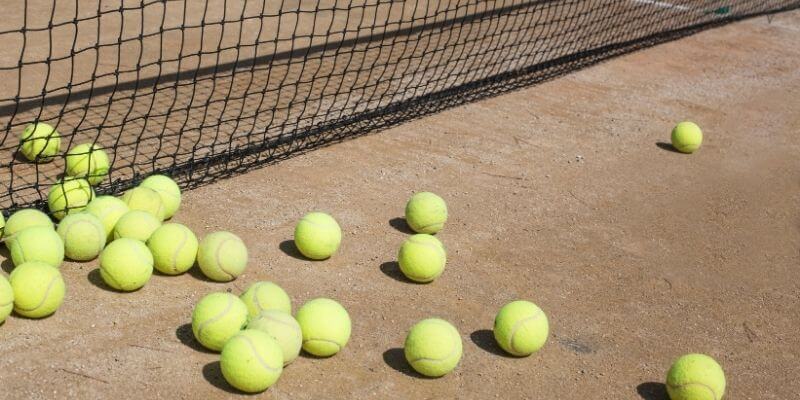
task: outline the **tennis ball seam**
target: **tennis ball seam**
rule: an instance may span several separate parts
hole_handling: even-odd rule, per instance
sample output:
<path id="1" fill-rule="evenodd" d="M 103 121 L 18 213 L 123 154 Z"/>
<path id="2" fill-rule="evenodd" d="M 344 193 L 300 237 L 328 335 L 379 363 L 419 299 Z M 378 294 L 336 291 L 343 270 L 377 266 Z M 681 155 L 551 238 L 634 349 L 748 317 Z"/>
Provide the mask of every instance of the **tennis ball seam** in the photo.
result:
<path id="1" fill-rule="evenodd" d="M 46 289 L 39 303 L 35 307 L 29 308 L 25 308 L 15 305 L 15 309 L 21 310 L 25 312 L 31 312 L 35 311 L 41 307 L 42 307 L 45 302 L 49 296 L 51 290 L 57 279 L 57 276 L 53 276 Z"/>
<path id="2" fill-rule="evenodd" d="M 428 247 L 433 249 L 438 252 L 438 253 L 444 257 L 445 257 L 444 251 L 441 246 L 435 243 L 433 243 L 425 241 L 418 240 L 412 236 L 408 240 L 409 243 L 411 243 Z"/>
<path id="3" fill-rule="evenodd" d="M 66 240 L 69 236 L 70 231 L 77 225 L 82 224 L 87 224 L 93 228 L 95 227 L 91 222 L 83 220 L 79 220 L 71 223 L 67 228 L 64 234 L 64 241 L 66 245 Z M 96 252 L 97 253 L 101 252 L 105 246 L 106 237 L 105 232 L 105 228 L 102 228 L 102 231 L 98 241 L 102 242 Z"/>
<path id="4" fill-rule="evenodd" d="M 302 329 L 301 329 L 296 325 L 288 323 L 287 322 L 277 318 L 274 318 L 267 314 L 261 314 L 260 316 L 261 318 L 265 318 L 269 321 L 278 323 L 286 327 L 290 328 L 294 331 L 302 335 Z M 292 315 L 286 314 L 287 315 L 291 316 Z"/>
<path id="5" fill-rule="evenodd" d="M 229 296 L 225 296 L 227 299 L 227 303 L 224 309 L 219 313 L 213 317 L 206 320 L 197 325 L 197 335 L 198 337 L 202 336 L 204 330 L 208 325 L 217 321 L 223 318 L 231 309 L 233 305 L 233 299 Z"/>
<path id="6" fill-rule="evenodd" d="M 714 400 L 719 400 L 715 391 L 710 386 L 703 383 L 697 382 L 690 382 L 679 385 L 667 383 L 667 385 L 671 388 L 677 389 L 681 389 L 685 387 L 694 385 L 699 386 L 708 390 L 711 394 Z"/>
<path id="7" fill-rule="evenodd" d="M 261 290 L 266 284 L 262 282 L 260 282 L 256 284 L 256 287 L 253 296 L 253 302 L 258 310 L 260 315 L 263 311 L 265 311 L 261 304 L 259 296 Z"/>
<path id="8" fill-rule="evenodd" d="M 181 229 L 181 232 L 183 236 L 179 244 L 175 249 L 172 256 L 171 265 L 171 269 L 173 273 L 178 273 L 177 266 L 177 262 L 179 253 L 183 248 L 188 240 L 188 235 L 185 230 Z"/>
<path id="9" fill-rule="evenodd" d="M 508 342 L 508 346 L 512 351 L 515 355 L 524 355 L 525 353 L 518 351 L 514 345 L 514 337 L 516 334 L 518 329 L 525 323 L 536 320 L 544 313 L 540 311 L 528 317 L 518 320 L 512 327 Z"/>
<path id="10" fill-rule="evenodd" d="M 332 223 L 329 222 L 325 223 L 320 223 L 312 221 L 306 217 L 302 217 L 304 218 L 301 218 L 301 222 L 305 222 L 317 227 L 324 228 L 335 228 L 339 225 L 334 222 Z"/>
<path id="11" fill-rule="evenodd" d="M 250 338 L 243 335 L 237 335 L 231 340 L 243 340 L 251 350 L 256 359 L 260 365 L 271 372 L 280 372 L 281 368 L 272 367 L 262 358 L 254 344 Z"/>
<path id="12" fill-rule="evenodd" d="M 115 289 L 122 290 L 122 285 L 120 285 L 119 281 L 117 281 L 111 272 L 105 269 L 102 268 L 100 269 L 101 273 L 101 278 L 104 274 L 104 276 L 112 281 L 113 281 L 114 285 L 113 286 Z"/>
<path id="13" fill-rule="evenodd" d="M 230 277 L 230 279 L 234 279 L 236 276 L 223 267 L 223 264 L 220 255 L 223 245 L 230 241 L 235 241 L 235 238 L 231 237 L 227 237 L 220 242 L 217 246 L 214 252 L 214 256 L 216 261 L 216 263 L 219 269 Z"/>
<path id="14" fill-rule="evenodd" d="M 458 346 L 453 345 L 449 353 L 444 357 L 439 359 L 424 357 L 417 358 L 409 361 L 410 365 L 420 361 L 427 361 L 440 363 L 449 360 L 452 356 L 456 354 Z M 445 325 L 438 321 L 433 322 L 440 325 L 446 326 L 448 330 L 452 335 L 452 331 L 450 331 L 451 325 Z M 461 340 L 460 336 L 456 335 L 457 337 L 455 338 L 456 342 Z"/>
<path id="15" fill-rule="evenodd" d="M 417 231 L 422 231 L 426 230 L 431 227 L 439 225 L 443 226 L 444 224 L 445 223 L 438 222 L 437 223 L 433 223 L 422 226 L 417 226 Z"/>
<path id="16" fill-rule="evenodd" d="M 338 350 L 336 352 L 338 353 L 343 347 L 344 346 L 335 341 L 330 339 L 316 338 L 307 338 L 309 339 L 304 339 L 302 343 L 304 345 L 309 342 L 324 342 L 332 344 L 336 346 Z"/>

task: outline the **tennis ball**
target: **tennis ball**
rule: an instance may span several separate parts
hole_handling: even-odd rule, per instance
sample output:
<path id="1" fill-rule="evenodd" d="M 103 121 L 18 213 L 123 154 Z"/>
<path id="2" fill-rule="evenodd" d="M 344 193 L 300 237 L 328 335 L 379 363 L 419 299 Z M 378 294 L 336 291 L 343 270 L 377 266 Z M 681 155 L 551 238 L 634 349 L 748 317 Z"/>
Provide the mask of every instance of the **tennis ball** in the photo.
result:
<path id="1" fill-rule="evenodd" d="M 90 213 L 84 212 L 67 215 L 59 224 L 57 231 L 63 242 L 65 255 L 72 260 L 81 261 L 87 261 L 96 258 L 104 248 L 106 243 L 105 229 L 99 219 Z"/>
<path id="2" fill-rule="evenodd" d="M 455 369 L 462 356 L 462 339 L 456 328 L 447 321 L 436 318 L 421 320 L 413 326 L 405 340 L 404 349 L 405 357 L 414 370 L 427 377 L 438 377 L 443 376 Z"/>
<path id="3" fill-rule="evenodd" d="M 351 321 L 346 309 L 337 302 L 326 298 L 317 298 L 307 302 L 297 311 L 296 318 L 301 327 L 303 338 L 302 348 L 307 352 L 318 357 L 329 357 L 339 352 L 347 343 L 351 334 Z"/>
<path id="4" fill-rule="evenodd" d="M 39 210 L 30 208 L 31 209 L 23 209 L 16 212 L 11 215 L 5 225 L 4 232 L 4 237 L 9 238 L 13 237 L 17 233 L 27 228 L 38 226 L 53 228 L 53 223 L 49 216 Z"/>
<path id="5" fill-rule="evenodd" d="M 250 318 L 256 317 L 262 312 L 268 310 L 276 310 L 290 314 L 291 312 L 291 301 L 287 293 L 281 287 L 274 283 L 267 281 L 253 283 L 239 298 L 244 302 L 248 309 L 248 314 Z"/>
<path id="6" fill-rule="evenodd" d="M 528 301 L 519 300 L 508 303 L 501 308 L 495 319 L 494 326 L 494 337 L 501 348 L 512 355 L 520 357 L 527 356 L 539 350 L 545 343 L 549 334 L 549 328 L 547 316 L 538 306 Z"/>
<path id="7" fill-rule="evenodd" d="M 57 219 L 60 220 L 70 213 L 83 211 L 89 203 L 94 197 L 94 192 L 89 183 L 83 178 L 65 177 L 63 180 L 58 182 L 51 187 L 48 196 L 48 205 L 52 215 Z"/>
<path id="8" fill-rule="evenodd" d="M 113 241 L 113 231 L 114 227 L 120 218 L 130 210 L 126 203 L 116 197 L 107 195 L 97 197 L 86 206 L 86 211 L 92 214 L 100 220 L 104 227 L 107 242 Z"/>
<path id="9" fill-rule="evenodd" d="M 436 194 L 429 192 L 420 192 L 413 195 L 407 203 L 405 211 L 406 222 L 412 230 L 418 233 L 434 234 L 442 230 L 448 216 L 447 206 L 444 200 Z"/>
<path id="10" fill-rule="evenodd" d="M 248 329 L 254 329 L 262 331 L 268 334 L 276 340 L 281 349 L 283 357 L 283 366 L 288 365 L 298 357 L 303 342 L 302 331 L 298 322 L 289 314 L 285 312 L 276 310 L 266 310 L 250 321 L 247 326 Z"/>
<path id="11" fill-rule="evenodd" d="M 110 162 L 107 154 L 100 145 L 91 143 L 85 143 L 76 146 L 69 150 L 66 155 L 66 174 L 69 176 L 85 178 L 91 185 L 95 185 L 101 182 L 108 174 L 110 167 Z"/>
<path id="12" fill-rule="evenodd" d="M 294 234 L 294 238 L 295 244 L 299 251 L 306 257 L 313 260 L 320 260 L 328 258 L 338 250 L 341 242 L 341 230 L 334 218 L 327 214 L 319 212 L 312 212 L 307 214 L 297 223 Z"/>
<path id="13" fill-rule="evenodd" d="M 151 236 L 161 225 L 161 221 L 148 212 L 139 210 L 133 210 L 124 214 L 117 222 L 114 228 L 113 235 L 114 239 L 125 238 L 134 239 L 145 243 Z"/>
<path id="14" fill-rule="evenodd" d="M 44 163 L 52 161 L 60 149 L 61 140 L 59 134 L 53 126 L 40 122 L 27 125 L 20 138 L 20 152 L 30 161 L 38 163 Z"/>
<path id="15" fill-rule="evenodd" d="M 283 370 L 283 358 L 281 349 L 275 339 L 262 331 L 251 329 L 245 329 L 234 336 L 223 346 L 220 358 L 220 368 L 223 376 L 230 385 L 239 390 L 249 393 L 263 392 L 278 380 Z"/>
<path id="16" fill-rule="evenodd" d="M 57 268 L 62 264 L 64 257 L 64 245 L 58 233 L 50 227 L 34 226 L 23 230 L 14 235 L 6 244 L 9 250 L 13 264 L 16 266 L 33 261 L 39 261 Z"/>
<path id="17" fill-rule="evenodd" d="M 226 231 L 219 231 L 210 234 L 203 238 L 199 245 L 197 256 L 197 263 L 202 272 L 210 279 L 221 282 L 230 281 L 241 275 L 247 265 L 248 257 L 247 248 L 240 238 L 234 234 Z"/>
<path id="18" fill-rule="evenodd" d="M 4 276 L 0 275 L 0 325 L 4 322 L 13 310 L 13 305 L 14 295 L 13 290 L 9 282 Z"/>
<path id="19" fill-rule="evenodd" d="M 228 340 L 243 329 L 247 321 L 247 309 L 243 302 L 233 294 L 221 292 L 216 292 L 207 295 L 199 301 L 193 312 L 192 319 L 192 328 L 195 338 L 205 347 L 211 350 L 220 351 Z"/>
<path id="20" fill-rule="evenodd" d="M 149 188 L 140 186 L 129 190 L 122 196 L 122 200 L 126 203 L 131 210 L 138 210 L 145 211 L 150 213 L 161 221 L 163 221 L 165 217 L 165 209 L 160 196 L 157 192 Z"/>
<path id="21" fill-rule="evenodd" d="M 151 277 L 153 269 L 153 258 L 145 244 L 140 241 L 128 238 L 121 238 L 113 241 L 105 247 L 100 256 L 100 273 L 103 280 L 108 286 L 121 291 L 135 291 L 144 286 Z"/>
<path id="22" fill-rule="evenodd" d="M 156 229 L 147 241 L 147 245 L 154 258 L 154 267 L 159 271 L 168 275 L 177 275 L 185 272 L 191 268 L 195 262 L 199 246 L 197 238 L 189 228 L 181 224 L 175 223 L 167 223 Z"/>
<path id="23" fill-rule="evenodd" d="M 699 126 L 692 122 L 684 121 L 676 125 L 671 134 L 671 141 L 673 146 L 679 151 L 685 153 L 692 153 L 700 148 L 703 138 L 702 132 Z"/>
<path id="24" fill-rule="evenodd" d="M 169 177 L 164 175 L 152 175 L 145 179 L 139 186 L 149 188 L 159 193 L 165 212 L 165 218 L 169 219 L 176 213 L 180 206 L 181 202 L 181 191 L 176 182 Z"/>
<path id="25" fill-rule="evenodd" d="M 62 304 L 66 290 L 64 281 L 59 270 L 53 266 L 37 261 L 20 264 L 11 272 L 9 279 L 14 295 L 14 311 L 20 315 L 30 318 L 41 318 L 53 314 Z"/>
<path id="26" fill-rule="evenodd" d="M 0 214 L 0 238 L 1 240 L 4 234 L 5 222 L 5 220 L 4 216 L 1 212 Z"/>
<path id="27" fill-rule="evenodd" d="M 713 358 L 702 354 L 688 354 L 681 357 L 673 364 L 668 373 L 666 383 L 667 391 L 671 400 L 722 400 L 725 391 L 726 383 L 725 375 L 721 367 Z"/>
<path id="28" fill-rule="evenodd" d="M 424 283 L 431 282 L 442 274 L 444 270 L 446 262 L 446 252 L 441 242 L 436 238 L 428 234 L 417 234 L 408 238 L 402 245 L 398 254 L 398 260 L 400 269 L 406 277 L 416 282 Z"/>

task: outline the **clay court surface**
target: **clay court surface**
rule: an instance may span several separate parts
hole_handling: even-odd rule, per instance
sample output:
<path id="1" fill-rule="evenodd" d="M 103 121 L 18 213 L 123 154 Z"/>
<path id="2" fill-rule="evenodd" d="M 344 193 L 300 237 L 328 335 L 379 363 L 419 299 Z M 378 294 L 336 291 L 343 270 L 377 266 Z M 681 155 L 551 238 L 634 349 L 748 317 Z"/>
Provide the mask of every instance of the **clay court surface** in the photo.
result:
<path id="1" fill-rule="evenodd" d="M 205 351 L 193 339 L 189 325 L 193 304 L 212 291 L 240 292 L 257 280 L 274 280 L 291 295 L 295 309 L 312 297 L 330 297 L 342 303 L 352 316 L 353 335 L 345 350 L 330 359 L 298 358 L 262 397 L 279 399 L 390 398 L 667 399 L 662 382 L 672 360 L 687 352 L 704 352 L 716 358 L 725 369 L 729 384 L 725 399 L 791 399 L 800 397 L 796 371 L 800 354 L 800 221 L 797 210 L 800 203 L 800 11 L 744 21 L 625 56 L 551 81 L 449 110 L 387 130 L 327 147 L 190 191 L 174 220 L 188 225 L 200 236 L 224 228 L 244 238 L 252 256 L 247 272 L 233 283 L 213 283 L 194 272 L 178 277 L 156 276 L 140 291 L 124 294 L 109 291 L 98 276 L 97 262 L 65 263 L 61 268 L 69 290 L 64 305 L 50 319 L 30 320 L 12 316 L 0 328 L 0 398 L 222 398 L 239 396 L 220 377 L 218 355 Z M 402 222 L 404 200 L 420 189 L 434 191 L 449 201 L 451 219 L 440 236 L 449 251 L 445 275 L 427 286 L 404 280 L 395 262 L 396 251 L 408 233 Z M 457 370 L 442 379 L 424 379 L 409 370 L 400 350 L 408 329 L 418 320 L 434 316 L 450 320 L 461 332 L 465 353 Z M 542 352 L 524 359 L 504 357 L 490 334 L 495 312 L 508 301 L 521 298 L 537 302 L 549 316 L 552 334 Z M 291 242 L 294 223 L 308 210 L 325 210 L 337 218 L 345 235 L 339 254 L 324 263 L 301 260 Z M 701 151 L 688 157 L 666 147 L 673 124 L 689 118 L 703 126 L 707 138 Z"/>

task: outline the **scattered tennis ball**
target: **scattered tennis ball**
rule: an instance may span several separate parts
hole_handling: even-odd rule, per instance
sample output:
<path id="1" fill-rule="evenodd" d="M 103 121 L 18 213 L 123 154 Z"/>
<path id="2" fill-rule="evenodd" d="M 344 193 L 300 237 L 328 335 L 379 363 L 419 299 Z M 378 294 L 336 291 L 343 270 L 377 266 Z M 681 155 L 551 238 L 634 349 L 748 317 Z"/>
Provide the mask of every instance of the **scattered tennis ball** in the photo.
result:
<path id="1" fill-rule="evenodd" d="M 398 260 L 400 269 L 404 275 L 413 281 L 423 283 L 431 282 L 442 274 L 444 270 L 446 262 L 446 252 L 441 242 L 436 238 L 428 234 L 415 234 L 407 239 L 402 245 L 398 254 Z"/>
<path id="2" fill-rule="evenodd" d="M 195 262 L 199 246 L 197 238 L 189 228 L 181 224 L 175 223 L 166 223 L 155 230 L 147 241 L 147 245 L 154 258 L 154 267 L 159 271 L 168 275 L 177 275 L 185 272 L 191 268 Z"/>
<path id="3" fill-rule="evenodd" d="M 412 230 L 418 233 L 434 234 L 442 230 L 448 218 L 448 213 L 446 204 L 444 200 L 436 194 L 429 192 L 420 192 L 413 195 L 407 203 L 405 211 L 406 222 Z"/>
<path id="4" fill-rule="evenodd" d="M 13 309 L 13 305 L 14 295 L 13 290 L 9 282 L 4 276 L 0 275 L 0 325 L 4 322 L 11 313 Z"/>
<path id="5" fill-rule="evenodd" d="M 114 239 L 125 238 L 134 239 L 146 243 L 151 236 L 161 225 L 161 221 L 148 212 L 139 210 L 133 210 L 124 214 L 117 222 L 114 228 L 113 235 Z"/>
<path id="6" fill-rule="evenodd" d="M 674 148 L 683 153 L 692 153 L 699 149 L 702 143 L 703 135 L 699 126 L 692 122 L 684 121 L 676 125 L 671 134 L 671 141 Z"/>
<path id="7" fill-rule="evenodd" d="M 268 310 L 276 310 L 290 314 L 291 312 L 291 301 L 287 293 L 281 287 L 274 283 L 267 281 L 253 283 L 239 298 L 244 302 L 248 309 L 248 314 L 251 319 L 257 316 L 262 312 Z"/>
<path id="8" fill-rule="evenodd" d="M 100 273 L 103 280 L 108 286 L 121 291 L 135 291 L 144 286 L 150 279 L 153 269 L 153 258 L 145 244 L 140 241 L 128 238 L 121 238 L 113 241 L 105 247 L 100 256 Z"/>
<path id="9" fill-rule="evenodd" d="M 302 331 L 298 322 L 289 314 L 285 312 L 276 310 L 266 310 L 250 321 L 247 326 L 248 329 L 254 329 L 262 331 L 268 334 L 276 340 L 281 349 L 283 356 L 283 366 L 288 365 L 298 357 L 303 342 Z"/>
<path id="10" fill-rule="evenodd" d="M 59 224 L 57 231 L 64 244 L 64 252 L 67 257 L 73 260 L 80 261 L 87 261 L 96 258 L 104 248 L 106 243 L 105 229 L 99 219 L 90 213 L 84 212 L 67 215 Z"/>
<path id="11" fill-rule="evenodd" d="M 247 309 L 243 302 L 233 294 L 221 292 L 216 292 L 207 295 L 200 300 L 193 311 L 192 320 L 192 328 L 195 338 L 205 347 L 211 350 L 220 351 L 228 340 L 243 329 L 247 322 Z"/>
<path id="12" fill-rule="evenodd" d="M 145 211 L 150 213 L 161 221 L 163 221 L 165 217 L 165 209 L 160 196 L 157 192 L 149 188 L 140 186 L 129 190 L 122 196 L 122 200 L 126 203 L 131 210 L 138 210 Z"/>
<path id="13" fill-rule="evenodd" d="M 667 391 L 671 400 L 721 400 L 724 395 L 726 384 L 725 376 L 722 367 L 712 358 L 703 354 L 688 354 L 681 357 L 673 364 L 668 373 L 666 383 Z"/>
<path id="14" fill-rule="evenodd" d="M 64 281 L 59 270 L 53 266 L 37 261 L 20 264 L 10 273 L 9 280 L 14 293 L 14 311 L 22 316 L 30 318 L 42 318 L 53 314 L 62 304 L 66 290 Z"/>
<path id="15" fill-rule="evenodd" d="M 84 178 L 92 185 L 100 183 L 108 174 L 110 167 L 110 162 L 107 154 L 100 145 L 91 143 L 86 143 L 75 146 L 66 153 L 66 174 L 70 176 Z"/>
<path id="16" fill-rule="evenodd" d="M 295 244 L 299 251 L 306 257 L 313 260 L 322 260 L 330 257 L 337 251 L 340 245 L 342 236 L 340 227 L 333 217 L 327 214 L 319 212 L 312 212 L 307 214 L 297 223 L 294 234 L 294 238 Z"/>
<path id="17" fill-rule="evenodd" d="M 245 329 L 234 336 L 223 346 L 220 358 L 220 368 L 223 376 L 230 385 L 239 390 L 249 393 L 263 392 L 278 380 L 283 370 L 283 359 L 281 349 L 276 341 L 270 336 L 262 331 L 251 329 Z"/>
<path id="18" fill-rule="evenodd" d="M 12 237 L 17 233 L 27 228 L 37 226 L 48 227 L 51 229 L 55 229 L 52 221 L 48 215 L 36 209 L 29 208 L 31 209 L 22 209 L 12 214 L 6 222 L 4 230 L 4 235 L 7 239 Z"/>
<path id="19" fill-rule="evenodd" d="M 113 240 L 113 229 L 120 218 L 130 210 L 126 203 L 116 197 L 106 195 L 97 197 L 88 204 L 85 211 L 89 212 L 99 219 L 103 224 L 106 235 L 106 242 Z"/>
<path id="20" fill-rule="evenodd" d="M 64 245 L 58 233 L 50 227 L 39 226 L 35 226 L 23 230 L 12 237 L 6 243 L 10 253 L 12 261 L 15 266 L 34 261 L 39 261 L 57 268 L 62 264 L 64 257 Z"/>
<path id="21" fill-rule="evenodd" d="M 27 125 L 20 138 L 20 152 L 27 160 L 39 163 L 44 163 L 52 161 L 60 149 L 61 140 L 58 132 L 54 127 L 46 123 L 40 122 Z"/>
<path id="22" fill-rule="evenodd" d="M 65 177 L 63 180 L 58 182 L 51 187 L 48 196 L 48 205 L 52 215 L 57 219 L 60 220 L 70 213 L 83 211 L 89 203 L 94 197 L 94 192 L 89 183 L 83 178 Z"/>
<path id="23" fill-rule="evenodd" d="M 325 298 L 317 298 L 307 302 L 297 311 L 296 318 L 301 327 L 303 338 L 302 350 L 319 357 L 329 357 L 339 352 L 347 343 L 351 334 L 351 320 L 345 308 L 336 301 Z"/>
<path id="24" fill-rule="evenodd" d="M 501 308 L 495 319 L 494 326 L 494 337 L 501 348 L 512 355 L 520 357 L 527 356 L 539 350 L 546 343 L 549 333 L 548 318 L 543 311 L 533 303 L 528 301 L 519 300 L 508 303 Z"/>
<path id="25" fill-rule="evenodd" d="M 181 202 L 181 190 L 175 181 L 169 177 L 164 175 L 152 175 L 145 179 L 139 186 L 149 188 L 159 193 L 165 212 L 165 219 L 169 219 L 176 213 L 180 206 Z"/>
<path id="26" fill-rule="evenodd" d="M 462 339 L 456 328 L 447 321 L 436 318 L 421 320 L 412 327 L 405 341 L 404 348 L 405 357 L 412 368 L 421 374 L 430 377 L 441 377 L 455 369 L 462 356 Z"/>
<path id="27" fill-rule="evenodd" d="M 234 234 L 226 231 L 219 231 L 210 234 L 203 238 L 199 245 L 197 256 L 197 262 L 199 267 L 205 276 L 215 281 L 223 282 L 230 281 L 241 275 L 247 265 L 248 258 L 248 254 L 246 246 L 240 238 Z"/>

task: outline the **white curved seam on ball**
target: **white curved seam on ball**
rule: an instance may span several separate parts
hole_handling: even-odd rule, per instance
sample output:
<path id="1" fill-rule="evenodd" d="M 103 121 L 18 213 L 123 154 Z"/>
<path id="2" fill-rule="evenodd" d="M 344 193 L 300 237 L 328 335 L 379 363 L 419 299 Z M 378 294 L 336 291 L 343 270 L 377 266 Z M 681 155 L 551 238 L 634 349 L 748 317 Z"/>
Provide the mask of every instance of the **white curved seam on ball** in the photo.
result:
<path id="1" fill-rule="evenodd" d="M 442 258 L 446 258 L 446 254 L 443 249 L 441 245 L 434 243 L 423 241 L 422 241 L 415 239 L 412 235 L 412 237 L 408 239 L 408 242 L 415 244 L 421 245 L 427 247 L 432 248 L 439 253 L 442 257 Z"/>
<path id="2" fill-rule="evenodd" d="M 509 341 L 508 345 L 511 350 L 517 355 L 523 355 L 524 353 L 517 350 L 514 344 L 514 337 L 517 331 L 521 326 L 523 324 L 528 322 L 533 321 L 539 318 L 539 316 L 543 314 L 540 310 L 534 314 L 518 321 L 512 326 L 511 332 L 509 336 Z"/>
<path id="3" fill-rule="evenodd" d="M 264 287 L 264 283 L 260 282 L 258 282 L 254 290 L 254 303 L 259 312 L 259 314 L 264 311 L 264 308 L 261 306 L 259 298 L 259 292 L 262 287 Z"/>
<path id="4" fill-rule="evenodd" d="M 174 273 L 178 273 L 177 266 L 179 253 L 188 240 L 188 234 L 185 230 L 181 230 L 183 235 L 183 236 L 179 244 L 176 248 L 173 253 L 172 262 L 172 270 Z"/>
<path id="5" fill-rule="evenodd" d="M 51 280 L 46 289 L 39 303 L 35 307 L 29 308 L 23 308 L 18 306 L 15 308 L 28 312 L 35 311 L 43 305 L 47 299 L 52 288 L 55 283 L 57 276 L 56 276 L 51 279 Z"/>
<path id="6" fill-rule="evenodd" d="M 224 317 L 228 313 L 232 307 L 233 303 L 231 296 L 226 296 L 228 301 L 224 309 L 219 313 L 213 317 L 204 321 L 198 325 L 197 329 L 198 337 L 202 335 L 202 331 L 207 325 L 217 321 Z"/>
<path id="7" fill-rule="evenodd" d="M 277 372 L 281 370 L 281 368 L 272 367 L 262 358 L 254 344 L 249 337 L 243 335 L 239 335 L 234 338 L 236 339 L 243 340 L 249 346 L 257 361 L 266 369 L 272 372 Z"/>
<path id="8" fill-rule="evenodd" d="M 289 323 L 286 322 L 277 318 L 274 318 L 268 315 L 261 315 L 262 318 L 266 318 L 267 319 L 271 322 L 275 322 L 290 328 L 295 331 L 300 333 L 302 336 L 302 330 L 297 327 L 296 325 Z"/>
<path id="9" fill-rule="evenodd" d="M 215 260 L 217 265 L 219 269 L 230 277 L 230 279 L 234 279 L 236 276 L 223 267 L 222 261 L 220 258 L 220 252 L 223 246 L 229 241 L 235 241 L 235 238 L 231 237 L 227 237 L 218 244 L 214 253 Z"/>
<path id="10" fill-rule="evenodd" d="M 435 223 L 431 223 L 423 226 L 418 227 L 417 231 L 425 230 L 436 225 L 442 225 L 445 223 L 443 222 L 439 222 Z"/>
<path id="11" fill-rule="evenodd" d="M 667 385 L 673 388 L 677 389 L 681 389 L 687 386 L 696 385 L 702 387 L 706 389 L 712 394 L 713 400 L 720 400 L 717 396 L 716 392 L 709 386 L 703 383 L 697 382 L 690 382 L 680 385 L 676 385 L 667 383 Z"/>
<path id="12" fill-rule="evenodd" d="M 113 275 L 108 271 L 107 270 L 105 275 L 117 286 L 115 287 L 119 289 L 117 290 L 124 290 L 122 285 L 120 285 L 119 281 L 116 280 Z M 101 267 L 101 272 L 102 272 L 102 268 Z M 101 273 L 101 278 L 102 276 L 102 274 Z"/>
<path id="13" fill-rule="evenodd" d="M 303 340 L 303 344 L 304 344 L 310 341 L 319 341 L 333 344 L 338 347 L 337 348 L 337 352 L 341 350 L 342 349 L 342 345 L 341 345 L 337 342 L 333 340 L 328 339 L 316 338 L 308 338 L 310 339 L 305 339 Z"/>
<path id="14" fill-rule="evenodd" d="M 329 222 L 323 223 L 318 223 L 310 220 L 305 217 L 301 219 L 301 222 L 305 222 L 317 227 L 321 227 L 334 228 L 338 227 L 338 224 Z"/>

